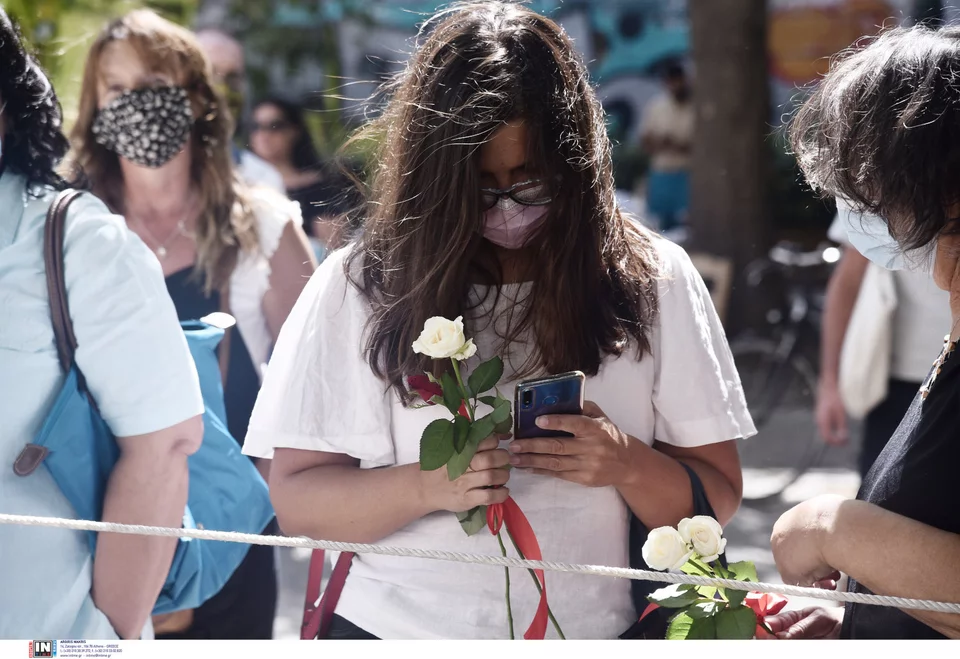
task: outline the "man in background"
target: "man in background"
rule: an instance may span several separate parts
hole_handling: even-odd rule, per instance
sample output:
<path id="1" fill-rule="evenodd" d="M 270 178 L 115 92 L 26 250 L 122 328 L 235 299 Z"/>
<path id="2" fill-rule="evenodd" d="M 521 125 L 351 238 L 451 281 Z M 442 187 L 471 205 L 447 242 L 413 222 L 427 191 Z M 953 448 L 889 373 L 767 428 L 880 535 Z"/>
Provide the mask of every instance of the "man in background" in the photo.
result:
<path id="1" fill-rule="evenodd" d="M 641 147 L 650 159 L 650 168 L 647 181 L 647 210 L 658 220 L 660 231 L 669 231 L 681 227 L 685 222 L 689 206 L 689 173 L 694 127 L 694 111 L 691 95 L 691 90 L 684 68 L 679 64 L 671 64 L 666 69 L 663 77 L 665 92 L 651 100 L 644 110 L 640 128 Z"/>
<path id="2" fill-rule="evenodd" d="M 200 30 L 196 33 L 197 38 L 212 66 L 214 79 L 227 102 L 238 132 L 244 114 L 246 83 L 245 60 L 242 45 L 231 36 L 217 29 L 208 28 Z M 281 175 L 275 168 L 248 150 L 234 145 L 233 150 L 233 157 L 239 173 L 246 183 L 253 185 L 265 185 L 285 194 L 285 189 Z"/>

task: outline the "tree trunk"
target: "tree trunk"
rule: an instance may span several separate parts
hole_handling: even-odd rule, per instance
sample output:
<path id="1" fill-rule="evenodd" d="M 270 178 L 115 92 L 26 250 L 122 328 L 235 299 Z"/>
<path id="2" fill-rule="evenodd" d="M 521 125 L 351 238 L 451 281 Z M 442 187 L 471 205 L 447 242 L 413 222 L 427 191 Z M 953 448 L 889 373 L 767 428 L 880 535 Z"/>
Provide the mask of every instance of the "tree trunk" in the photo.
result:
<path id="1" fill-rule="evenodd" d="M 696 122 L 691 179 L 690 223 L 692 231 L 691 249 L 733 259 L 734 283 L 726 325 L 727 332 L 735 332 L 749 323 L 740 274 L 748 261 L 764 252 L 768 244 L 766 234 L 770 224 L 766 194 L 770 164 L 767 137 L 771 130 L 766 45 L 766 0 L 688 0 L 694 75 L 693 81 Z"/>

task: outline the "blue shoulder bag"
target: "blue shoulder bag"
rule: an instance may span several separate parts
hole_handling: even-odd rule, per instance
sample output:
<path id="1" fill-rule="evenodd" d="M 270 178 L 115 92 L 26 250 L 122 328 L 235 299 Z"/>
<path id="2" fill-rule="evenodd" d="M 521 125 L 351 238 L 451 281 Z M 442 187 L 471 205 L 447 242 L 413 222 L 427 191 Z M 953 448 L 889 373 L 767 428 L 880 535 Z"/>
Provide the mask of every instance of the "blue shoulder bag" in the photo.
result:
<path id="1" fill-rule="evenodd" d="M 77 344 L 69 315 L 63 269 L 63 234 L 67 206 L 80 193 L 70 190 L 61 193 L 48 211 L 44 237 L 44 254 L 49 298 L 59 360 L 67 377 L 34 443 L 27 444 L 15 462 L 14 471 L 25 478 L 43 463 L 74 509 L 78 519 L 101 520 L 107 482 L 119 455 L 119 447 L 89 394 L 74 359 Z M 266 483 L 226 428 L 221 375 L 216 349 L 225 331 L 197 320 L 181 323 L 199 376 L 204 403 L 204 434 L 201 448 L 189 458 L 189 494 L 182 527 L 260 534 L 274 516 Z M 180 539 L 165 583 L 152 614 L 159 614 L 198 607 L 221 589 L 245 557 L 250 546 L 239 543 Z M 95 555 L 97 533 L 88 532 L 91 553 Z"/>

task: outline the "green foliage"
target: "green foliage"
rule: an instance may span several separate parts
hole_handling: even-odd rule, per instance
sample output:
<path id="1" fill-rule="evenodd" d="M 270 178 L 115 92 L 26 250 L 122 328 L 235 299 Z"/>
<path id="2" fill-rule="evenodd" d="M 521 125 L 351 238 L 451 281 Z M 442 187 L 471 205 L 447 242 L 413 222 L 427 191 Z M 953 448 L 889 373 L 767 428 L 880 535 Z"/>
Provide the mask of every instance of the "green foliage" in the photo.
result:
<path id="1" fill-rule="evenodd" d="M 453 415 L 457 415 L 460 408 L 463 403 L 463 399 L 457 383 L 453 376 L 449 372 L 445 372 L 442 376 L 441 381 L 441 385 L 443 393 L 443 399 L 444 405 Z"/>
<path id="2" fill-rule="evenodd" d="M 469 376 L 467 384 L 469 393 L 471 397 L 475 397 L 492 389 L 496 386 L 503 374 L 504 366 L 500 357 L 495 357 L 478 365 Z"/>
<path id="3" fill-rule="evenodd" d="M 467 442 L 470 426 L 469 420 L 463 416 L 457 415 L 454 420 L 454 448 L 457 453 L 463 452 Z"/>
<path id="4" fill-rule="evenodd" d="M 477 506 L 468 511 L 457 513 L 456 516 L 464 532 L 469 536 L 474 535 L 487 526 L 486 516 L 486 506 Z"/>
<path id="5" fill-rule="evenodd" d="M 698 600 L 700 596 L 693 585 L 687 584 L 674 584 L 661 588 L 648 595 L 647 599 L 651 602 L 667 608 L 681 608 L 692 604 Z"/>
<path id="6" fill-rule="evenodd" d="M 454 425 L 450 420 L 439 419 L 430 423 L 423 431 L 420 444 L 420 460 L 421 470 L 430 471 L 438 469 L 446 464 L 454 454 Z"/>
<path id="7" fill-rule="evenodd" d="M 750 608 L 743 606 L 723 608 L 713 619 L 716 621 L 716 630 L 717 638 L 741 640 L 753 639 L 756 630 L 757 622 L 756 614 Z"/>
<path id="8" fill-rule="evenodd" d="M 694 618 L 685 612 L 680 612 L 670 621 L 666 636 L 666 640 L 680 640 L 717 639 L 716 617 Z"/>
<path id="9" fill-rule="evenodd" d="M 462 451 L 458 452 L 454 452 L 447 463 L 448 476 L 451 481 L 455 480 L 464 474 L 477 450 L 479 445 L 479 441 L 474 441 L 468 436 L 466 443 Z"/>

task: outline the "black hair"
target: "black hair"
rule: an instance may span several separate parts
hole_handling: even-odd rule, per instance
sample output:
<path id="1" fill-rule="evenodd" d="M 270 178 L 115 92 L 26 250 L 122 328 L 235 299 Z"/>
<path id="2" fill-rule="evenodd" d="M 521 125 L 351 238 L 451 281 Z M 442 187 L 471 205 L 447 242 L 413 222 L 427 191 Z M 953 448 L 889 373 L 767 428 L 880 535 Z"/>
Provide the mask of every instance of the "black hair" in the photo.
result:
<path id="1" fill-rule="evenodd" d="M 254 105 L 254 112 L 257 108 L 267 105 L 271 105 L 279 109 L 285 121 L 297 130 L 297 136 L 292 148 L 291 159 L 293 166 L 299 171 L 318 169 L 323 165 L 315 148 L 308 128 L 304 118 L 304 109 L 300 104 L 278 97 L 274 96 L 263 99 Z"/>
<path id="2" fill-rule="evenodd" d="M 64 182 L 55 170 L 69 147 L 68 140 L 62 132 L 62 115 L 58 100 L 51 84 L 39 65 L 25 48 L 20 33 L 4 10 L 0 7 L 0 93 L 6 129 L 2 139 L 2 158 L 4 169 L 23 175 L 32 184 L 45 184 L 58 189 L 64 187 Z"/>
<path id="3" fill-rule="evenodd" d="M 662 67 L 662 78 L 666 81 L 682 80 L 686 78 L 686 72 L 683 64 L 677 61 L 671 61 Z"/>
<path id="4" fill-rule="evenodd" d="M 848 200 L 856 211 L 881 216 L 902 249 L 909 250 L 927 246 L 957 218 L 951 210 L 960 200 L 960 28 L 934 29 L 924 26 L 886 30 L 863 46 L 845 52 L 794 115 L 789 128 L 791 144 L 809 184 L 821 192 Z"/>

